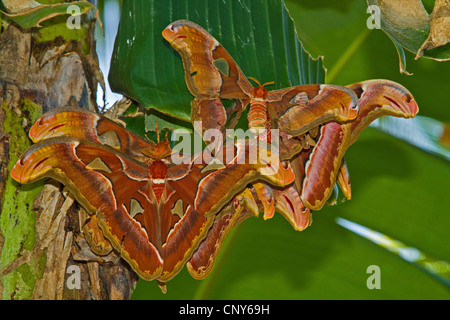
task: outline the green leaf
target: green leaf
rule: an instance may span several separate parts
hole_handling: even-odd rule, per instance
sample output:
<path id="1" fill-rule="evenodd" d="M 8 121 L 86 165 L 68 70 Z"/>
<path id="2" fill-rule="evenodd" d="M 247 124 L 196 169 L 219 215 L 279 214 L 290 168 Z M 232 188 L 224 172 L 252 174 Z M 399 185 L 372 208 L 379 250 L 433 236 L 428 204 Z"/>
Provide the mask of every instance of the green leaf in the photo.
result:
<path id="1" fill-rule="evenodd" d="M 417 116 L 412 119 L 406 119 L 390 117 L 383 117 L 378 119 L 370 125 L 395 137 L 403 140 L 425 151 L 440 157 L 450 162 L 450 146 L 448 141 L 450 129 L 449 125 L 428 117 L 422 116 Z"/>
<path id="2" fill-rule="evenodd" d="M 219 0 L 188 2 L 182 0 L 154 1 L 132 0 L 123 3 L 121 20 L 115 44 L 109 77 L 112 90 L 121 93 L 148 108 L 154 108 L 163 113 L 186 120 L 190 120 L 190 102 L 192 98 L 186 87 L 181 58 L 160 35 L 164 28 L 172 22 L 179 19 L 188 19 L 207 29 L 230 53 L 246 75 L 256 78 L 263 82 L 275 81 L 275 85 L 272 89 L 307 83 L 324 83 L 324 72 L 321 59 L 314 60 L 304 51 L 296 36 L 293 23 L 280 0 L 260 1 L 247 0 L 243 1 Z"/>
<path id="3" fill-rule="evenodd" d="M 338 217 L 336 223 L 353 232 L 397 255 L 403 259 L 422 268 L 450 288 L 450 263 L 433 257 L 424 252 L 421 251 L 416 248 L 408 246 L 400 241 L 381 233 L 345 219 Z"/>
<path id="4" fill-rule="evenodd" d="M 14 14 L 10 14 L 3 12 L 2 13 L 10 19 L 19 25 L 24 29 L 27 29 L 35 27 L 40 27 L 40 23 L 44 21 L 59 15 L 66 15 L 71 14 L 78 15 L 83 14 L 95 7 L 87 1 L 76 1 L 69 3 L 60 3 L 56 4 L 42 5 L 28 9 L 19 13 Z M 78 7 L 78 10 L 73 10 L 74 6 Z"/>
<path id="5" fill-rule="evenodd" d="M 450 60 L 450 44 L 446 43 L 450 40 L 448 37 L 448 30 L 450 30 L 450 20 L 447 18 L 448 5 L 442 4 L 447 7 L 439 14 L 436 6 L 436 13 L 429 15 L 421 0 L 409 0 L 399 1 L 391 0 L 385 1 L 371 0 L 367 0 L 368 5 L 378 9 L 371 13 L 379 16 L 381 28 L 392 40 L 398 52 L 400 60 L 400 70 L 406 74 L 403 48 L 415 54 L 417 59 L 422 56 L 440 61 Z M 436 41 L 437 38 L 446 38 L 439 41 Z M 430 44 L 437 42 L 436 47 Z M 448 21 L 442 22 L 445 18 Z M 429 45 L 425 45 L 428 41 Z"/>

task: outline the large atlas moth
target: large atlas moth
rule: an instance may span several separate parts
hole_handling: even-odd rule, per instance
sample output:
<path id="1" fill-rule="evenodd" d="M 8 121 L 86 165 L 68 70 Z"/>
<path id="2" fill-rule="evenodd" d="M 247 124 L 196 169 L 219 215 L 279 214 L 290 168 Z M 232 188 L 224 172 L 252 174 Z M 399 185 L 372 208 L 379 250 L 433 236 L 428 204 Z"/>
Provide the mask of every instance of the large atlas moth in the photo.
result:
<path id="1" fill-rule="evenodd" d="M 209 233 L 220 234 L 220 237 L 205 237 L 198 250 L 188 262 L 187 267 L 192 276 L 201 279 L 205 277 L 212 268 L 222 242 L 233 226 L 249 217 L 256 215 L 260 212 L 264 212 L 264 219 L 272 218 L 275 211 L 281 213 L 291 224 L 297 230 L 303 230 L 311 224 L 312 220 L 310 203 L 303 204 L 304 199 L 315 199 L 315 194 L 322 194 L 324 188 L 333 185 L 336 180 L 345 197 L 350 199 L 351 195 L 350 179 L 347 167 L 342 156 L 347 149 L 358 137 L 361 131 L 374 120 L 383 115 L 387 115 L 406 118 L 414 116 L 418 112 L 418 108 L 412 97 L 405 88 L 394 82 L 383 80 L 371 80 L 347 86 L 359 96 L 359 113 L 357 118 L 351 122 L 343 124 L 332 122 L 319 126 L 316 133 L 315 143 L 303 149 L 289 161 L 295 174 L 295 183 L 282 188 L 274 188 L 262 182 L 253 183 L 246 191 L 233 200 L 239 199 L 244 204 L 242 207 L 236 206 L 234 211 L 229 206 L 227 215 L 216 216 L 216 220 Z M 326 170 L 326 166 L 333 166 L 331 152 L 339 152 L 340 167 L 337 176 L 333 175 L 335 171 Z"/>
<path id="2" fill-rule="evenodd" d="M 259 137 L 271 142 L 270 131 L 279 130 L 279 157 L 283 160 L 289 160 L 295 173 L 295 184 L 280 192 L 262 183 L 252 184 L 259 199 L 265 199 L 263 204 L 264 218 L 272 218 L 277 202 L 290 202 L 293 213 L 291 221 L 295 229 L 302 230 L 311 223 L 310 210 L 320 210 L 330 197 L 337 183 L 347 198 L 351 197 L 350 183 L 348 170 L 343 156 L 348 147 L 355 141 L 359 134 L 370 122 L 383 115 L 388 115 L 407 118 L 414 117 L 418 111 L 418 107 L 414 99 L 407 89 L 397 83 L 386 80 L 369 80 L 343 87 L 334 85 L 311 84 L 270 91 L 253 79 L 259 86 L 253 87 L 230 55 L 220 43 L 204 29 L 191 21 L 179 20 L 168 25 L 162 35 L 181 56 L 185 73 L 186 86 L 194 97 L 191 103 L 191 119 L 202 121 L 203 130 L 214 128 L 222 130 L 227 126 L 233 126 L 246 106 L 251 105 L 247 114 L 249 128 L 257 132 L 261 129 L 265 129 L 265 135 Z M 221 99 L 235 100 L 235 107 L 226 110 L 223 106 Z M 233 112 L 237 114 L 233 121 L 228 121 Z"/>
<path id="3" fill-rule="evenodd" d="M 257 180 L 278 187 L 283 187 L 293 182 L 294 176 L 289 165 L 277 159 L 277 163 L 270 163 L 261 158 L 254 163 L 246 161 L 250 153 L 258 153 L 261 146 L 238 142 L 231 146 L 225 146 L 209 159 L 197 154 L 191 157 L 186 155 L 188 161 L 173 163 L 171 155 L 172 151 L 167 140 L 154 143 L 138 136 L 117 123 L 102 116 L 82 109 L 69 107 L 56 109 L 45 114 L 32 126 L 29 135 L 35 144 L 22 154 L 11 172 L 11 176 L 20 183 L 25 184 L 47 177 L 60 181 L 68 188 L 77 200 L 93 216 L 85 230 L 94 252 L 101 254 L 107 253 L 109 243 L 114 247 L 140 277 L 146 280 L 156 279 L 162 285 L 176 275 L 195 252 L 218 216 L 223 217 L 229 212 L 241 212 L 246 205 L 241 199 L 248 195 L 247 185 Z M 234 153 L 231 160 L 223 161 L 230 147 Z M 213 165 L 211 160 L 222 161 L 221 166 Z M 221 237 L 213 232 L 208 237 Z"/>

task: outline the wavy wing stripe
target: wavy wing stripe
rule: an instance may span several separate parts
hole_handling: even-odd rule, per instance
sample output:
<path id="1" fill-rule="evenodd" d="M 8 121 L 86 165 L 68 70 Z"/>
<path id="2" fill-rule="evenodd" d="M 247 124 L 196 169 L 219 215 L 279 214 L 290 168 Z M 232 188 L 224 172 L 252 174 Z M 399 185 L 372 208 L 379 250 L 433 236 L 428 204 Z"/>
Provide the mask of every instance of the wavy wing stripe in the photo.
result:
<path id="1" fill-rule="evenodd" d="M 300 135 L 326 122 L 333 121 L 344 122 L 350 120 L 355 119 L 358 114 L 358 99 L 355 92 L 345 87 L 330 85 L 321 85 L 319 93 L 315 97 L 311 99 L 307 105 L 298 105 L 294 106 L 281 115 L 278 122 L 278 128 L 294 136 Z"/>
<path id="2" fill-rule="evenodd" d="M 206 235 L 213 222 L 214 217 L 207 218 L 193 210 L 190 205 L 186 210 L 186 212 L 181 220 L 174 227 L 174 228 L 170 234 L 167 242 L 162 246 L 162 254 L 164 261 L 164 265 L 162 273 L 159 277 L 157 281 L 166 282 L 173 278 L 181 269 L 197 248 Z"/>
<path id="3" fill-rule="evenodd" d="M 249 154 L 259 154 L 259 149 L 257 146 L 245 144 L 245 146 L 241 145 L 238 146 L 236 156 L 233 161 L 227 164 L 224 169 L 217 170 L 209 174 L 200 180 L 198 184 L 198 190 L 195 199 L 195 208 L 197 212 L 206 215 L 210 215 L 215 213 L 219 210 L 234 197 L 234 195 L 239 193 L 244 189 L 246 185 L 259 179 L 280 187 L 292 183 L 294 179 L 294 175 L 289 165 L 281 162 L 278 158 L 273 159 L 275 163 L 260 161 L 254 164 L 250 164 L 244 159 L 249 159 Z M 214 193 L 208 192 L 215 189 Z M 272 169 L 276 167 L 277 171 Z"/>
<path id="4" fill-rule="evenodd" d="M 46 177 L 51 177 L 65 184 L 74 195 L 78 202 L 82 204 L 91 214 L 95 213 L 105 236 L 142 278 L 149 280 L 153 279 L 159 275 L 162 269 L 162 260 L 157 248 L 148 239 L 147 233 L 141 228 L 139 223 L 130 216 L 124 205 L 129 200 L 130 189 L 133 193 L 148 182 L 129 179 L 122 166 L 125 156 L 118 153 L 111 148 L 86 141 L 67 137 L 59 137 L 45 140 L 34 145 L 22 155 L 11 172 L 12 177 L 21 183 L 28 183 Z M 110 168 L 111 172 L 91 170 L 87 168 L 88 164 L 98 157 Z M 135 175 L 140 167 L 142 177 L 148 175 L 148 168 L 129 158 L 128 168 L 133 168 Z"/>
<path id="5" fill-rule="evenodd" d="M 211 271 L 214 265 L 215 260 L 226 236 L 231 229 L 235 224 L 240 216 L 244 208 L 241 206 L 236 207 L 231 203 L 218 214 L 214 218 L 214 222 L 212 226 L 209 230 L 206 237 L 200 244 L 197 249 L 187 263 L 187 269 L 193 278 L 200 280 L 205 278 Z"/>
<path id="6" fill-rule="evenodd" d="M 305 177 L 303 181 L 303 185 L 301 195 L 301 199 L 305 206 L 312 210 L 317 210 L 321 209 L 332 192 L 336 181 L 337 173 L 340 167 L 342 159 L 346 149 L 346 145 L 350 136 L 350 132 L 346 128 L 335 122 L 331 122 L 321 127 L 321 132 L 318 144 L 314 148 L 305 167 Z"/>
<path id="7" fill-rule="evenodd" d="M 138 158 L 142 157 L 142 150 L 153 150 L 154 144 L 141 138 L 141 137 L 126 129 L 119 124 L 105 117 L 84 109 L 69 107 L 55 108 L 41 116 L 31 128 L 29 135 L 33 142 L 38 142 L 52 137 L 65 136 L 72 137 L 110 146 L 119 151 Z"/>

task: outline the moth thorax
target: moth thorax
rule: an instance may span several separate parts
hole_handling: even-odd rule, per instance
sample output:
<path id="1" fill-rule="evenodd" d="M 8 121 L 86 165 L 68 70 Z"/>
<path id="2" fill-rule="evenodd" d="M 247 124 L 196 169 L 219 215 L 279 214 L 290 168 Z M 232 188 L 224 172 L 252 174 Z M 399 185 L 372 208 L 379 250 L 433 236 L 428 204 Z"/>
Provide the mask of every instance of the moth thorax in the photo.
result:
<path id="1" fill-rule="evenodd" d="M 158 204 L 160 203 L 162 197 L 163 197 L 166 186 L 166 182 L 167 166 L 162 160 L 155 160 L 149 165 L 149 169 L 152 185 L 152 189 L 155 197 Z"/>
<path id="2" fill-rule="evenodd" d="M 156 160 L 152 162 L 151 162 L 149 166 L 149 168 L 150 176 L 154 183 L 158 183 L 163 181 L 166 179 L 167 169 L 167 165 L 161 160 Z"/>
<path id="3" fill-rule="evenodd" d="M 263 85 L 261 85 L 253 89 L 253 98 L 256 99 L 260 99 L 265 100 L 267 96 L 268 90 L 263 86 L 267 84 L 265 84 Z"/>

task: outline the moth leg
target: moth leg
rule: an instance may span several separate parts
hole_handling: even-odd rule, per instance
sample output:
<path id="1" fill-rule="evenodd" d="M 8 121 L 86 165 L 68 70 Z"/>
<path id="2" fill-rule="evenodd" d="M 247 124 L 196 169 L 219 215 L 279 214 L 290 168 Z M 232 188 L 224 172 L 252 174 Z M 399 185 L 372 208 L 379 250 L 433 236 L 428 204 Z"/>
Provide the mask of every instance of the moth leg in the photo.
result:
<path id="1" fill-rule="evenodd" d="M 351 187 L 349 171 L 346 162 L 344 158 L 343 158 L 338 172 L 337 183 L 347 200 L 351 200 Z"/>

